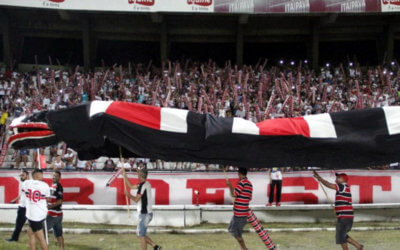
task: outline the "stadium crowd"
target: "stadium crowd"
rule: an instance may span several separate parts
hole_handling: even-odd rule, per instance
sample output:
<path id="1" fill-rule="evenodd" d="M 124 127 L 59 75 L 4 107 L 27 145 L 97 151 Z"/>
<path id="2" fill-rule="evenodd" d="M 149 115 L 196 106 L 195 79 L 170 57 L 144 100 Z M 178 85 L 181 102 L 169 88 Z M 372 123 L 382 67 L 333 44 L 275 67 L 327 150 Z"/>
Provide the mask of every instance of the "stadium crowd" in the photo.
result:
<path id="1" fill-rule="evenodd" d="M 364 67 L 355 62 L 348 61 L 338 65 L 332 65 L 328 63 L 316 71 L 309 69 L 307 60 L 299 62 L 285 62 L 281 60 L 275 65 L 270 65 L 266 60 L 255 65 L 238 67 L 228 62 L 222 67 L 211 61 L 203 63 L 188 60 L 181 62 L 167 62 L 159 68 L 152 64 L 130 64 L 125 67 L 115 65 L 108 68 L 99 68 L 94 72 L 84 72 L 78 67 L 71 71 L 48 68 L 41 70 L 34 68 L 29 72 L 19 72 L 4 68 L 0 70 L 0 107 L 2 111 L 0 122 L 4 141 L 6 133 L 4 133 L 7 122 L 16 117 L 47 109 L 52 110 L 65 108 L 83 102 L 94 100 L 114 100 L 140 103 L 158 106 L 178 108 L 223 117 L 241 117 L 255 122 L 282 117 L 294 117 L 327 112 L 334 112 L 393 105 L 398 105 L 400 100 L 400 69 L 397 62 L 372 67 Z M 58 154 L 59 146 L 50 147 L 47 161 L 52 168 L 91 170 L 99 169 L 112 170 L 117 167 L 135 168 L 147 163 L 148 159 L 131 159 L 122 164 L 109 159 L 105 160 L 101 167 L 96 165 L 96 161 L 79 162 L 72 151 L 67 151 L 65 145 L 62 155 Z M 28 159 L 29 151 L 21 151 L 13 155 L 17 160 L 17 168 L 22 161 L 26 167 Z M 176 163 L 174 168 L 192 168 L 194 164 Z M 165 163 L 161 161 L 153 161 L 153 168 L 163 169 Z M 37 151 L 33 150 L 32 162 L 35 166 Z M 200 168 L 200 164 L 195 164 L 194 168 Z"/>

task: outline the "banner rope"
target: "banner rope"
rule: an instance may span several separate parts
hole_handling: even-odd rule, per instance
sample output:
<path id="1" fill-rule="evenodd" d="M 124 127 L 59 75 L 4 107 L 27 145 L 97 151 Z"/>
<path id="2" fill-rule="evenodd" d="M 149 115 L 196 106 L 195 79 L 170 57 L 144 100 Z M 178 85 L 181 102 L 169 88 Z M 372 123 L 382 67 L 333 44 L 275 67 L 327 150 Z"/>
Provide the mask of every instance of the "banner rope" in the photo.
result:
<path id="1" fill-rule="evenodd" d="M 120 145 L 119 147 L 120 159 L 122 172 L 123 176 L 123 181 L 124 189 L 124 193 L 126 190 L 127 192 L 127 186 L 125 178 L 126 175 L 124 167 L 124 160 L 122 156 L 122 150 Z M 130 214 L 129 199 L 125 194 L 125 192 L 124 194 L 126 201 L 127 208 L 128 218 L 130 218 Z"/>

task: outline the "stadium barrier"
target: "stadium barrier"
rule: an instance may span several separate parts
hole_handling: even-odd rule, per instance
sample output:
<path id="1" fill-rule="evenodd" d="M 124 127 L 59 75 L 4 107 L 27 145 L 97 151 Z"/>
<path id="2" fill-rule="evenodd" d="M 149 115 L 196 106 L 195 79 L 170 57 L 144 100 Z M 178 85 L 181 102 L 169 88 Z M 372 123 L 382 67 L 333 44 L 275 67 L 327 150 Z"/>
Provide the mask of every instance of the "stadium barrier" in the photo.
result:
<path id="1" fill-rule="evenodd" d="M 169 172 L 151 171 L 148 180 L 152 186 L 153 199 L 154 205 L 202 205 L 231 205 L 232 201 L 225 180 L 225 175 L 221 172 Z M 108 172 L 63 172 L 61 182 L 64 188 L 64 204 L 99 205 L 125 205 L 126 201 L 124 194 L 123 180 L 121 176 L 117 178 L 107 187 L 106 185 L 114 173 Z M 342 170 L 348 174 L 354 204 L 381 203 L 400 203 L 400 177 L 400 171 L 396 170 L 375 171 L 359 170 Z M 310 170 L 302 172 L 285 172 L 283 176 L 282 189 L 282 205 L 297 204 L 328 204 L 327 199 L 321 187 Z M 265 170 L 256 172 L 249 172 L 248 177 L 253 184 L 253 194 L 251 205 L 264 205 L 268 202 L 269 184 L 268 174 Z M 0 203 L 8 203 L 18 196 L 19 171 L 3 170 L 0 174 Z M 320 171 L 321 176 L 334 183 L 335 175 L 333 171 Z M 234 186 L 238 181 L 238 176 L 236 172 L 228 172 L 227 176 Z M 130 171 L 128 175 L 131 183 L 135 185 L 138 181 L 136 173 Z M 51 183 L 52 172 L 46 172 L 44 176 L 47 183 Z M 331 201 L 335 195 L 335 190 L 326 189 Z"/>
<path id="2" fill-rule="evenodd" d="M 192 205 L 172 205 L 168 206 L 154 206 L 153 211 L 154 215 L 153 220 L 150 225 L 159 227 L 163 226 L 180 227 L 199 225 L 202 223 L 229 223 L 232 216 L 232 206 L 228 205 L 202 205 L 198 206 Z M 279 207 L 251 206 L 257 217 L 264 223 L 300 223 L 333 222 L 335 219 L 331 205 L 286 205 Z M 128 216 L 126 206 L 98 205 L 64 205 L 64 222 L 86 223 L 97 224 L 133 225 L 137 225 L 137 217 L 136 206 L 130 206 L 131 210 L 130 219 Z M 396 222 L 400 221 L 400 203 L 388 203 L 386 204 L 358 204 L 354 205 L 355 211 L 355 221 L 375 221 Z M 0 223 L 15 223 L 17 205 L 13 204 L 0 204 Z"/>

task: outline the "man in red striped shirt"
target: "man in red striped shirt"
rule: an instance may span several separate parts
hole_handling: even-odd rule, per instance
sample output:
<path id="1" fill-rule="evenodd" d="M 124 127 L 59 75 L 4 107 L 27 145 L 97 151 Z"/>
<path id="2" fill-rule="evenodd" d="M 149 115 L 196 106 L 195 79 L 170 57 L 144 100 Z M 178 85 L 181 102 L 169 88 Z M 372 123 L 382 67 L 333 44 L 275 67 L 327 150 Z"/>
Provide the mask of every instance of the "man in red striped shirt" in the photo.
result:
<path id="1" fill-rule="evenodd" d="M 63 213 L 62 209 L 63 195 L 63 188 L 61 184 L 60 185 L 61 172 L 57 170 L 53 172 L 52 184 L 50 187 L 50 198 L 48 204 L 48 214 L 46 220 L 48 230 L 53 229 L 53 233 L 58 242 L 59 248 L 61 250 L 65 249 L 64 248 L 63 228 L 62 225 Z"/>
<path id="2" fill-rule="evenodd" d="M 240 245 L 242 250 L 248 250 L 242 237 L 243 228 L 247 222 L 247 218 L 249 214 L 249 204 L 252 198 L 252 193 L 253 189 L 252 184 L 247 178 L 247 168 L 239 168 L 238 175 L 240 180 L 238 184 L 234 189 L 227 178 L 226 183 L 228 185 L 230 192 L 231 196 L 235 198 L 234 203 L 234 215 L 232 218 L 228 229 L 231 233 L 236 239 Z"/>
<path id="3" fill-rule="evenodd" d="M 336 244 L 340 244 L 344 250 L 348 249 L 347 243 L 349 243 L 358 249 L 363 249 L 363 245 L 360 244 L 355 240 L 348 235 L 351 229 L 353 224 L 354 214 L 352 203 L 352 198 L 350 186 L 347 184 L 348 180 L 348 176 L 344 173 L 336 173 L 336 177 L 335 184 L 329 182 L 324 179 L 314 170 L 314 177 L 324 185 L 329 188 L 336 190 L 335 205 L 335 210 L 337 218 L 336 231 Z"/>

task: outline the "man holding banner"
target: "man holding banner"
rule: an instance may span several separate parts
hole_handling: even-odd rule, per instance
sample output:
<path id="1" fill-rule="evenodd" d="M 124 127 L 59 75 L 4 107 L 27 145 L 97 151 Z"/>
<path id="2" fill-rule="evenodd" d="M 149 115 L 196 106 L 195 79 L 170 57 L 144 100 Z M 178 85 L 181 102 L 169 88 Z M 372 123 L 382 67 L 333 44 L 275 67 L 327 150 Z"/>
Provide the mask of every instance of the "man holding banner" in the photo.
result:
<path id="1" fill-rule="evenodd" d="M 242 250 L 246 250 L 247 248 L 243 239 L 242 236 L 243 229 L 247 222 L 249 222 L 261 239 L 266 247 L 271 250 L 275 249 L 275 245 L 269 235 L 267 231 L 263 227 L 261 223 L 256 216 L 253 211 L 249 208 L 249 204 L 252 199 L 252 195 L 253 189 L 252 183 L 247 179 L 247 168 L 239 168 L 238 173 L 239 178 L 239 182 L 234 190 L 226 175 L 226 183 L 229 188 L 231 196 L 234 197 L 234 215 L 232 218 L 228 229 L 238 242 Z"/>
<path id="2" fill-rule="evenodd" d="M 131 189 L 138 189 L 136 196 L 130 194 L 130 192 L 125 188 L 125 195 L 132 200 L 137 203 L 138 220 L 137 231 L 137 236 L 139 237 L 142 250 L 147 250 L 147 244 L 153 247 L 154 250 L 158 250 L 162 248 L 154 243 L 151 238 L 147 236 L 147 228 L 153 217 L 152 209 L 153 201 L 152 197 L 151 186 L 147 179 L 148 171 L 143 169 L 137 171 L 138 174 L 139 184 L 135 185 L 132 185 L 127 178 L 125 171 L 122 171 L 125 182 L 127 186 Z"/>
<path id="3" fill-rule="evenodd" d="M 227 178 L 226 183 L 229 188 L 231 196 L 235 198 L 234 203 L 234 215 L 231 220 L 229 227 L 229 231 L 232 235 L 238 242 L 241 247 L 241 249 L 246 250 L 247 248 L 243 239 L 242 236 L 243 229 L 246 224 L 250 209 L 249 208 L 249 204 L 252 198 L 252 194 L 253 188 L 252 184 L 247 178 L 247 168 L 239 168 L 238 173 L 239 179 L 240 179 L 238 184 L 234 189 Z"/>
<path id="4" fill-rule="evenodd" d="M 321 183 L 328 188 L 336 190 L 335 205 L 334 207 L 337 218 L 336 231 L 336 244 L 340 244 L 344 250 L 348 249 L 347 243 L 351 244 L 359 250 L 363 250 L 363 245 L 360 244 L 355 240 L 348 235 L 351 229 L 353 224 L 354 214 L 352 203 L 352 198 L 350 186 L 347 184 L 348 180 L 347 174 L 343 173 L 336 173 L 336 178 L 335 183 L 331 183 L 322 178 L 315 170 L 314 173 L 314 177 Z"/>

